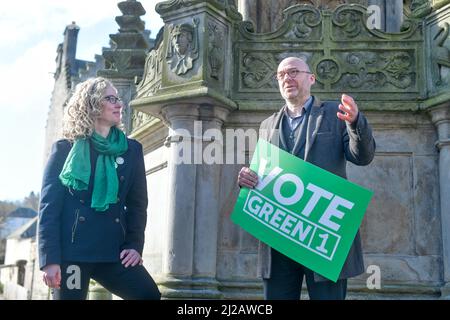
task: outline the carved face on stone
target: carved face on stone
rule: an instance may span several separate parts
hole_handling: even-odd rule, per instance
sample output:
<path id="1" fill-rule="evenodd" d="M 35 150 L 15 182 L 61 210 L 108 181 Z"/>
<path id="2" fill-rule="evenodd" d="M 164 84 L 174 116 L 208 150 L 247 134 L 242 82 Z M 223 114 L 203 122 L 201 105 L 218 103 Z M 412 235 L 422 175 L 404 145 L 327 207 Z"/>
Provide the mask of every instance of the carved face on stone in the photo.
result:
<path id="1" fill-rule="evenodd" d="M 301 59 L 293 57 L 290 57 L 283 60 L 279 65 L 277 71 L 277 75 L 282 75 L 282 77 L 278 79 L 279 88 L 282 96 L 286 101 L 293 103 L 300 102 L 310 95 L 310 88 L 315 82 L 315 76 L 311 73 L 308 65 Z M 295 77 L 292 77 L 288 74 L 293 70 L 299 71 Z"/>
<path id="2" fill-rule="evenodd" d="M 173 45 L 175 49 L 179 54 L 184 55 L 185 55 L 190 47 L 190 45 L 193 39 L 193 33 L 192 35 L 193 30 L 186 25 L 182 25 L 179 29 L 174 32 L 173 39 Z"/>

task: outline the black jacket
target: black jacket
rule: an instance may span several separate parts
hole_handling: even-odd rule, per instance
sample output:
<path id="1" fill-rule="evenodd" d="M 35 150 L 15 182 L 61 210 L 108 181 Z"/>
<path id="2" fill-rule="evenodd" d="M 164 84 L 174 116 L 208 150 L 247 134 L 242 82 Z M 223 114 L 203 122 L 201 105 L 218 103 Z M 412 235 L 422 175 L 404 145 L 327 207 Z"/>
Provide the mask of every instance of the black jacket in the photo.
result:
<path id="1" fill-rule="evenodd" d="M 360 166 L 369 164 L 374 158 L 376 146 L 371 127 L 364 116 L 360 111 L 354 127 L 338 119 L 336 115 L 339 103 L 329 101 L 321 102 L 318 98 L 314 97 L 313 105 L 307 122 L 304 160 L 343 178 L 347 179 L 346 165 L 348 161 Z M 356 235 L 340 274 L 339 279 L 345 279 L 354 277 L 364 272 L 363 254 L 359 230 Z M 260 127 L 260 137 L 275 145 L 280 146 L 279 130 L 284 108 L 263 121 Z M 258 271 L 259 275 L 266 279 L 271 277 L 271 252 L 269 247 L 260 241 L 259 254 L 259 266 Z M 314 277 L 315 281 L 328 280 L 315 272 Z M 300 148 L 295 149 L 291 152 L 295 155 Z"/>
<path id="2" fill-rule="evenodd" d="M 118 202 L 109 206 L 109 209 L 103 212 L 97 212 L 90 207 L 96 161 L 98 154 L 91 145 L 91 176 L 88 191 L 75 191 L 64 186 L 58 178 L 72 145 L 68 140 L 60 140 L 54 143 L 44 173 L 41 194 L 38 234 L 39 262 L 41 269 L 49 264 L 59 264 L 63 261 L 86 262 L 112 262 L 119 261 L 120 250 L 133 248 L 142 255 L 144 243 L 144 234 L 147 218 L 147 187 L 142 147 L 141 143 L 128 138 L 128 149 L 126 153 L 120 156 L 123 160 L 123 164 L 118 164 L 117 172 L 119 183 Z"/>

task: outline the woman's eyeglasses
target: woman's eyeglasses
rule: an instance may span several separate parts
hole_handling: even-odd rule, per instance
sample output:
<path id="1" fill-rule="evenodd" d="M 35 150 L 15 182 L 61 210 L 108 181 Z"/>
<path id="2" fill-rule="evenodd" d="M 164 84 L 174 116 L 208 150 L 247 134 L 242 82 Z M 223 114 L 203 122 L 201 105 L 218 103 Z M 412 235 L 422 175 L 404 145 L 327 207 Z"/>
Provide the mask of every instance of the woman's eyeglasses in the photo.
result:
<path id="1" fill-rule="evenodd" d="M 105 98 L 102 98 L 113 104 L 117 104 L 115 103 L 119 102 L 123 101 L 119 98 L 115 96 L 111 95 L 107 96 L 103 97 Z"/>

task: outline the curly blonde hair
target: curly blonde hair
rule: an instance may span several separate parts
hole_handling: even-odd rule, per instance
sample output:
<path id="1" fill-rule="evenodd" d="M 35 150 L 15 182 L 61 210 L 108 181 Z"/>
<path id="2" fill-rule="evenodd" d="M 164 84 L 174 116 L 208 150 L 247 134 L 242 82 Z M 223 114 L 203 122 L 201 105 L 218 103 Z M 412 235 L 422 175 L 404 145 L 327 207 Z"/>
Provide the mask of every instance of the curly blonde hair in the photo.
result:
<path id="1" fill-rule="evenodd" d="M 111 82 L 104 78 L 100 77 L 91 78 L 77 85 L 73 94 L 66 105 L 63 123 L 63 137 L 69 140 L 73 141 L 77 139 L 90 137 L 94 131 L 94 126 L 96 118 L 100 115 L 102 110 L 101 103 L 105 90 L 109 87 L 115 88 Z"/>

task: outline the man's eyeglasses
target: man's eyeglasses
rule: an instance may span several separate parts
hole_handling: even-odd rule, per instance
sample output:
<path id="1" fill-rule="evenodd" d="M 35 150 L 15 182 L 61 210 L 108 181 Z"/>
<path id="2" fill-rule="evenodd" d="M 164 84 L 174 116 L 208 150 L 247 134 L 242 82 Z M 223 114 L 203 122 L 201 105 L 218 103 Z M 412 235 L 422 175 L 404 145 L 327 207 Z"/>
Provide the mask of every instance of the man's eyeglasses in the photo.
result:
<path id="1" fill-rule="evenodd" d="M 102 98 L 113 104 L 117 104 L 115 103 L 122 101 L 121 99 L 115 96 L 111 95 L 107 96 L 103 97 L 105 98 Z"/>
<path id="2" fill-rule="evenodd" d="M 283 71 L 277 72 L 276 76 L 277 80 L 283 80 L 286 74 L 292 79 L 296 78 L 299 75 L 297 74 L 303 73 L 312 74 L 312 72 L 295 69 L 291 69 L 285 72 Z"/>

